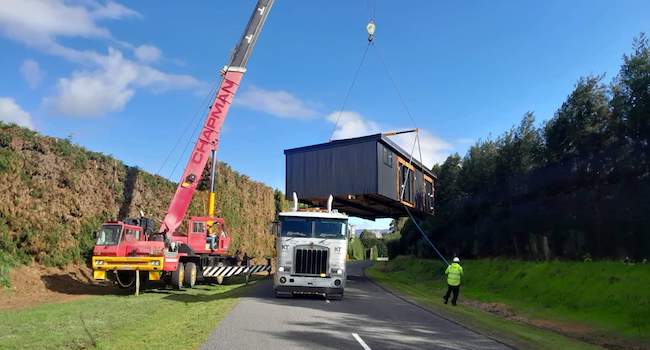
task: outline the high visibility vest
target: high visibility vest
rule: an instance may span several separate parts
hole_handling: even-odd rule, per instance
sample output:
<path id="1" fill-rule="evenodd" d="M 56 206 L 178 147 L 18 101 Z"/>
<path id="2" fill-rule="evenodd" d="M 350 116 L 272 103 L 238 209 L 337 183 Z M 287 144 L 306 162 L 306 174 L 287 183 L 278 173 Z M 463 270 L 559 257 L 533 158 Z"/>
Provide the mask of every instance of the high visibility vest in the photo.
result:
<path id="1" fill-rule="evenodd" d="M 463 268 L 457 263 L 452 263 L 452 264 L 448 266 L 445 272 L 447 276 L 447 283 L 451 286 L 459 286 L 461 283 L 461 277 L 463 274 Z"/>

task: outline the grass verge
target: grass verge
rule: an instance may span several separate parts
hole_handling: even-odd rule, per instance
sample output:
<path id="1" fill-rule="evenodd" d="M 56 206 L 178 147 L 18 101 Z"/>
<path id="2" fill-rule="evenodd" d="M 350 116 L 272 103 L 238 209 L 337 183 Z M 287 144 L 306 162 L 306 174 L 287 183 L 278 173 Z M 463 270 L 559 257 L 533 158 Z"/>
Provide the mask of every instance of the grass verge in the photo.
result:
<path id="1" fill-rule="evenodd" d="M 465 297 L 483 302 L 497 302 L 506 304 L 518 313 L 528 317 L 541 317 L 559 322 L 582 322 L 600 331 L 602 343 L 607 344 L 607 334 L 624 338 L 623 343 L 638 344 L 647 343 L 647 335 L 633 333 L 641 328 L 635 327 L 645 317 L 641 314 L 635 322 L 633 315 L 643 312 L 637 309 L 644 301 L 644 296 L 635 294 L 648 294 L 646 290 L 617 295 L 618 291 L 624 292 L 624 287 L 610 286 L 610 273 L 622 268 L 620 263 L 592 263 L 586 267 L 576 263 L 534 263 L 511 261 L 486 261 L 463 261 L 465 272 L 464 286 L 461 292 L 461 299 Z M 519 348 L 540 349 L 593 349 L 597 347 L 572 339 L 556 333 L 514 321 L 465 305 L 454 308 L 441 303 L 441 299 L 445 286 L 442 276 L 443 267 L 439 262 L 400 257 L 388 263 L 378 263 L 367 270 L 368 277 L 416 302 L 459 321 L 464 324 L 512 344 Z M 648 266 L 636 268 L 631 274 L 637 281 L 642 280 Z M 584 295 L 579 302 L 582 307 L 566 307 L 571 303 L 575 304 L 572 293 Z M 607 310 L 611 307 L 619 307 L 618 311 L 610 315 Z M 630 348 L 643 348 L 632 344 Z M 634 303 L 629 298 L 637 298 Z M 581 276 L 578 282 L 575 276 Z M 591 320 L 584 320 L 591 315 Z"/>
<path id="2" fill-rule="evenodd" d="M 194 288 L 180 291 L 161 289 L 148 290 L 139 296 L 121 296 L 115 295 L 93 296 L 66 303 L 43 304 L 29 309 L 0 311 L 0 349 L 195 349 L 205 342 L 210 333 L 233 307 L 245 289 L 241 284 L 218 286 L 199 285 Z"/>

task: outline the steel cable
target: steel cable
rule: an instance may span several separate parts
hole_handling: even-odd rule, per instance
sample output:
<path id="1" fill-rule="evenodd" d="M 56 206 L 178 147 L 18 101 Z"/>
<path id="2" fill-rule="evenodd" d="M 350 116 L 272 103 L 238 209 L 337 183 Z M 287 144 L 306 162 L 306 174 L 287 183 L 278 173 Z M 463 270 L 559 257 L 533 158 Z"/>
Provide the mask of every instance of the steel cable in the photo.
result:
<path id="1" fill-rule="evenodd" d="M 369 41 L 365 49 L 360 63 L 357 68 L 355 73 L 351 84 L 345 96 L 343 104 L 338 114 L 334 127 L 330 136 L 329 141 L 331 141 L 338 126 L 339 121 L 346 106 L 351 93 L 354 87 L 360 71 L 364 63 L 369 49 L 373 41 Z"/>

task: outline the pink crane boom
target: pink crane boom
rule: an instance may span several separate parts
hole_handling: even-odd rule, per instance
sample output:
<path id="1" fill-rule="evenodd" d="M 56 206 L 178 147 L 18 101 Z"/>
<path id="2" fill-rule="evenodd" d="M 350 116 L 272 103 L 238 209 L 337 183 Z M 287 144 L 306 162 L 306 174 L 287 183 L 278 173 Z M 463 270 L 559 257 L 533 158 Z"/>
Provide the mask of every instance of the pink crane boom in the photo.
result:
<path id="1" fill-rule="evenodd" d="M 174 232 L 180 225 L 186 213 L 209 157 L 212 152 L 218 150 L 221 130 L 231 104 L 246 70 L 246 65 L 269 12 L 275 0 L 258 0 L 256 9 L 251 16 L 246 29 L 240 41 L 234 50 L 229 64 L 225 66 L 221 72 L 222 76 L 222 81 L 214 97 L 213 102 L 184 171 L 161 226 L 160 231 L 165 234 Z"/>

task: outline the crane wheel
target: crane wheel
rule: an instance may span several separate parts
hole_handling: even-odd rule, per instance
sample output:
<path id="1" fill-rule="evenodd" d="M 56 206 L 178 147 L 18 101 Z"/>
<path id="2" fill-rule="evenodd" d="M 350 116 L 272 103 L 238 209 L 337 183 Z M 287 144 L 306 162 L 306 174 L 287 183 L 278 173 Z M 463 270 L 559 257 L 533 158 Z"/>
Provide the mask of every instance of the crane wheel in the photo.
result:
<path id="1" fill-rule="evenodd" d="M 195 285 L 197 277 L 197 267 L 195 263 L 193 262 L 186 262 L 184 268 L 184 275 L 183 284 L 185 285 L 189 288 L 193 288 Z"/>
<path id="2" fill-rule="evenodd" d="M 178 262 L 177 269 L 171 273 L 171 282 L 172 288 L 177 289 L 182 289 L 183 285 L 184 277 L 185 273 L 184 272 L 184 264 Z"/>

